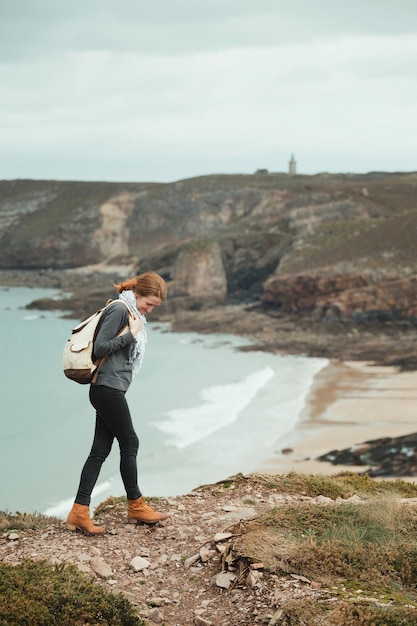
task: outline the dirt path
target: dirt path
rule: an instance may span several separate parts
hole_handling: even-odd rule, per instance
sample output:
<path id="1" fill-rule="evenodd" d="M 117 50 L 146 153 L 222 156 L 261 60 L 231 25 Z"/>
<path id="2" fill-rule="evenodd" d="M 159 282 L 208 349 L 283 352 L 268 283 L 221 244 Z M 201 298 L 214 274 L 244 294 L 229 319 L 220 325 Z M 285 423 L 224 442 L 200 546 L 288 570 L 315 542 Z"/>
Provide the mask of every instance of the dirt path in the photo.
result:
<path id="1" fill-rule="evenodd" d="M 274 623 L 273 617 L 285 597 L 316 596 L 323 593 L 318 584 L 291 575 L 282 577 L 270 576 L 262 564 L 250 564 L 249 558 L 236 562 L 230 551 L 230 543 L 239 531 L 240 520 L 250 519 L 267 510 L 289 502 L 311 500 L 306 497 L 284 496 L 269 486 L 267 480 L 263 483 L 244 479 L 201 488 L 185 496 L 158 500 L 154 507 L 169 512 L 170 519 L 152 527 L 130 525 L 126 523 L 126 503 L 110 502 L 96 517 L 97 523 L 105 526 L 108 532 L 102 537 L 90 537 L 67 531 L 63 522 L 56 522 L 40 532 L 31 530 L 5 534 L 0 540 L 0 560 L 14 565 L 26 558 L 47 560 L 53 563 L 73 563 L 108 589 L 125 594 L 151 626 L 154 622 L 168 626 L 243 626 Z"/>

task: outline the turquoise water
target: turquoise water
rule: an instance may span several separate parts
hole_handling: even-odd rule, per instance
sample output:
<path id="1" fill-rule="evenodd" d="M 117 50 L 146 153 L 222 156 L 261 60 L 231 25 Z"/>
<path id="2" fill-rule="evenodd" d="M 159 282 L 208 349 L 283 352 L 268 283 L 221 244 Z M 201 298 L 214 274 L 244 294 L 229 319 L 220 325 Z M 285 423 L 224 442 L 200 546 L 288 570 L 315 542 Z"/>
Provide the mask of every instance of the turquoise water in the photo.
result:
<path id="1" fill-rule="evenodd" d="M 249 342 L 229 335 L 199 335 L 195 333 L 172 333 L 167 326 L 149 323 L 147 350 L 143 367 L 126 394 L 140 441 L 138 465 L 141 489 L 146 496 L 179 495 L 202 484 L 223 479 L 232 474 L 254 472 L 262 461 L 272 456 L 295 426 L 315 374 L 328 362 L 324 359 L 274 355 L 262 352 L 242 352 L 235 349 Z M 0 510 L 38 512 L 65 516 L 72 503 L 82 466 L 90 449 L 94 427 L 94 412 L 88 400 L 88 386 L 82 386 L 64 378 L 61 362 L 63 347 L 76 321 L 63 319 L 58 313 L 30 311 L 23 308 L 27 303 L 42 296 L 55 294 L 54 290 L 0 287 L 0 295 L 2 422 L 0 445 Z M 119 461 L 117 442 L 103 467 L 93 499 L 93 507 L 108 496 L 124 494 L 118 469 Z"/>

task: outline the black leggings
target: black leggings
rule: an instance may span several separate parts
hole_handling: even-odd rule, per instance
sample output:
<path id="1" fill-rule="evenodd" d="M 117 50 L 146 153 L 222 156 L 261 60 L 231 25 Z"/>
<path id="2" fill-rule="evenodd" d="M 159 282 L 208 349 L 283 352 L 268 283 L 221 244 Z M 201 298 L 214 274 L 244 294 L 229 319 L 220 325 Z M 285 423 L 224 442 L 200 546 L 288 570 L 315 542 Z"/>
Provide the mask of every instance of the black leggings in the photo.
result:
<path id="1" fill-rule="evenodd" d="M 90 385 L 90 402 L 96 410 L 96 421 L 94 438 L 91 450 L 82 471 L 78 491 L 75 499 L 76 503 L 89 506 L 91 499 L 91 493 L 96 483 L 103 463 L 111 451 L 114 438 L 118 440 L 120 451 L 120 472 L 126 492 L 127 498 L 133 500 L 142 496 L 137 481 L 137 464 L 136 460 L 139 446 L 139 440 L 134 429 L 128 405 L 123 391 L 100 385 Z"/>

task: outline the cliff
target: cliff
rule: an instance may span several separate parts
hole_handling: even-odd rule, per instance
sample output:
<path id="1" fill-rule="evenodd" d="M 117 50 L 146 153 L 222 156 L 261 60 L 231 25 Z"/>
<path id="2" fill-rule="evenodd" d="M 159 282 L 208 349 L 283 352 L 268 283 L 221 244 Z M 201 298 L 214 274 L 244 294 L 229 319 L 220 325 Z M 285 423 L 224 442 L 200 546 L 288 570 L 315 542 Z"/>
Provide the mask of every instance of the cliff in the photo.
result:
<path id="1" fill-rule="evenodd" d="M 415 239 L 417 224 L 417 173 L 378 173 L 311 176 L 261 173 L 253 175 L 213 175 L 165 184 L 143 183 L 95 183 L 21 180 L 0 182 L 0 268 L 5 282 L 20 281 L 24 270 L 27 282 L 50 285 L 81 292 L 86 285 L 102 302 L 104 286 L 122 277 L 149 269 L 158 271 L 169 283 L 169 300 L 163 309 L 181 328 L 192 311 L 195 324 L 209 308 L 215 325 L 223 318 L 229 331 L 232 317 L 225 313 L 230 305 L 258 307 L 258 313 L 273 319 L 276 329 L 286 320 L 308 322 L 313 333 L 317 327 L 334 335 L 340 332 L 340 323 L 350 331 L 354 324 L 371 324 L 373 329 L 390 323 L 412 332 L 417 315 L 417 258 Z M 414 345 L 408 345 L 406 356 L 414 352 Z M 79 305 L 76 314 L 85 314 Z"/>

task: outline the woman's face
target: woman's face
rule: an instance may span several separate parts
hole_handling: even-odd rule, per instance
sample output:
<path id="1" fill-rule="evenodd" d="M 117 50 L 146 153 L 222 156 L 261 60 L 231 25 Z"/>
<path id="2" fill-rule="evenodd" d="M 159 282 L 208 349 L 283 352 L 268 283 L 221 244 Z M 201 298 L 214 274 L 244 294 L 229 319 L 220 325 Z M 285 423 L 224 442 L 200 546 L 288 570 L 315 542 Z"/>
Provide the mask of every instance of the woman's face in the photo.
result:
<path id="1" fill-rule="evenodd" d="M 141 296 L 140 294 L 136 294 L 136 302 L 138 310 L 143 314 L 150 313 L 157 306 L 161 303 L 161 299 L 159 297 L 151 295 L 152 296 Z"/>

